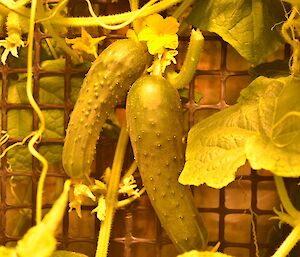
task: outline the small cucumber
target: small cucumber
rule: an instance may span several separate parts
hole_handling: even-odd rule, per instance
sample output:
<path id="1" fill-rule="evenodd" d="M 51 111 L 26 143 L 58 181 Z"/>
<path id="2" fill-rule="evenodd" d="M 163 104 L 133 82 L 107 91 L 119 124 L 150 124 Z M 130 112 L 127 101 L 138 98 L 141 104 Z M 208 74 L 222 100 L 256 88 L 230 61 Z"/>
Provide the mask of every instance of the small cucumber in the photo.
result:
<path id="1" fill-rule="evenodd" d="M 179 95 L 177 91 L 167 80 L 162 77 L 154 76 L 143 76 L 134 83 L 129 92 L 126 105 L 128 129 L 135 157 L 146 191 L 163 227 L 174 244 L 181 253 L 195 249 L 203 249 L 207 244 L 207 231 L 197 211 L 190 188 L 180 184 L 178 180 L 179 175 L 183 168 L 184 164 L 183 123 L 183 115 Z"/>
<path id="2" fill-rule="evenodd" d="M 86 175 L 90 175 L 90 170 L 94 157 L 97 142 L 102 128 L 106 120 L 113 111 L 117 103 L 125 99 L 127 92 L 134 81 L 141 76 L 145 69 L 148 58 L 146 50 L 141 44 L 129 39 L 125 39 L 116 41 L 107 47 L 99 56 L 92 65 L 84 80 L 67 128 L 62 157 L 63 166 L 66 173 L 73 178 L 81 178 Z"/>

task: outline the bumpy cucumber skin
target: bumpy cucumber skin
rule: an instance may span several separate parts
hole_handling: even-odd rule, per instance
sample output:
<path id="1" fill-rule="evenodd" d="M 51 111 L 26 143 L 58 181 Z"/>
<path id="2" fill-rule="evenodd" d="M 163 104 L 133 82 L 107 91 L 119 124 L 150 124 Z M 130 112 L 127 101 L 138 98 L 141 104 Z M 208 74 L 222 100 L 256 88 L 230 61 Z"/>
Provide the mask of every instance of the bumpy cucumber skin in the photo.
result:
<path id="1" fill-rule="evenodd" d="M 96 146 L 100 133 L 105 122 L 108 117 L 113 111 L 118 102 L 125 99 L 127 92 L 134 81 L 141 76 L 145 69 L 148 58 L 146 50 L 141 44 L 129 39 L 117 40 L 106 48 L 93 63 L 83 82 L 79 95 L 70 118 L 66 133 L 62 157 L 63 166 L 66 173 L 73 178 L 81 178 L 85 175 L 89 175 L 95 152 Z"/>
<path id="2" fill-rule="evenodd" d="M 177 90 L 172 86 L 163 77 L 149 76 L 144 76 L 137 80 L 131 88 L 128 94 L 126 109 L 127 111 L 127 121 L 128 129 L 134 153 L 143 182 L 151 202 L 156 212 L 163 227 L 174 244 L 181 253 L 195 249 L 203 249 L 207 244 L 207 231 L 198 213 L 189 187 L 182 185 L 178 182 L 178 177 L 184 166 L 184 145 L 182 141 L 183 135 L 183 117 L 180 99 Z"/>

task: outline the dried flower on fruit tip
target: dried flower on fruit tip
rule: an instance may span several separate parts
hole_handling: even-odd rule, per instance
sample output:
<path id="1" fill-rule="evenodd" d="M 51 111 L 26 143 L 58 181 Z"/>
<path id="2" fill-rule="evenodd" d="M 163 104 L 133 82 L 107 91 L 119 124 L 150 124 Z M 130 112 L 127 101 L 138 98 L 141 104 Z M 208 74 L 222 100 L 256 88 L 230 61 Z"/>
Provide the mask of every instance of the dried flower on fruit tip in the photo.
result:
<path id="1" fill-rule="evenodd" d="M 85 198 L 89 198 L 94 201 L 96 200 L 96 198 L 91 191 L 89 187 L 83 184 L 75 184 L 74 189 L 74 198 L 69 204 L 69 212 L 70 212 L 74 209 L 75 209 L 77 214 L 80 218 L 82 217 L 81 212 L 81 206 Z"/>

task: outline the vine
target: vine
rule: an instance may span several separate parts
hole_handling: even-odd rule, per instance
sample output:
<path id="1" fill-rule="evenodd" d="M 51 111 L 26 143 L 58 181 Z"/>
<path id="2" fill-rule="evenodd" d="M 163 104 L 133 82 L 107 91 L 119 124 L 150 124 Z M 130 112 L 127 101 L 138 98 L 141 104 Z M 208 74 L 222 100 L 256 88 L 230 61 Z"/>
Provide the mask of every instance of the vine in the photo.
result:
<path id="1" fill-rule="evenodd" d="M 297 7 L 293 6 L 293 7 L 290 14 L 287 19 L 283 24 L 281 29 L 282 35 L 286 42 L 291 45 L 292 49 L 292 56 L 291 56 L 289 65 L 290 65 L 291 74 L 295 76 L 300 76 L 300 42 L 298 39 L 300 29 L 299 26 L 299 11 Z"/>

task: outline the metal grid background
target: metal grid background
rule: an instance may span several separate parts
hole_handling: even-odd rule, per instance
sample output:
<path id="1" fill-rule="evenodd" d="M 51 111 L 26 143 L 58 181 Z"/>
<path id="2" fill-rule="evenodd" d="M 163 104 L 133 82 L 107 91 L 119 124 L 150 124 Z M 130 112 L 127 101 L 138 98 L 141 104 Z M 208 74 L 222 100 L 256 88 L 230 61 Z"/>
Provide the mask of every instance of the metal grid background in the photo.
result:
<path id="1" fill-rule="evenodd" d="M 267 171 L 252 171 L 246 164 L 238 173 L 237 180 L 224 189 L 218 190 L 202 186 L 193 189 L 196 203 L 209 231 L 209 247 L 221 242 L 220 251 L 240 257 L 256 256 L 257 249 L 255 245 L 256 239 L 261 254 L 266 249 L 276 247 L 269 244 L 268 237 L 269 231 L 275 223 L 268 220 L 273 214 L 272 208 L 279 205 L 272 177 Z M 218 36 L 207 33 L 205 37 L 205 46 L 203 55 L 194 79 L 189 88 L 189 100 L 183 105 L 187 110 L 186 114 L 187 128 L 191 126 L 197 121 L 235 102 L 240 90 L 250 82 L 246 62 L 223 41 Z M 162 229 L 146 195 L 126 208 L 118 211 L 115 218 L 109 252 L 109 256 L 128 257 L 172 257 L 177 255 L 176 251 Z M 35 216 L 35 197 L 40 170 L 37 160 L 32 157 L 32 169 L 22 172 L 16 172 L 9 170 L 6 156 L 1 161 L 0 177 L 1 181 L 0 224 L 0 245 L 13 245 L 21 236 L 30 225 L 34 224 Z M 85 253 L 90 256 L 94 255 L 98 235 L 99 223 L 90 212 L 94 206 L 88 205 L 83 207 L 83 217 L 80 221 L 73 212 L 66 212 L 61 229 L 57 236 L 60 249 L 67 249 Z M 34 95 L 39 103 L 39 79 L 48 76 L 60 76 L 64 78 L 64 104 L 38 104 L 42 110 L 61 109 L 64 114 L 64 127 L 67 128 L 68 118 L 74 104 L 71 100 L 71 79 L 75 76 L 83 76 L 86 70 L 73 68 L 68 57 L 64 71 L 51 72 L 45 71 L 40 67 L 40 55 L 41 43 L 47 36 L 37 28 L 35 33 L 34 84 Z M 1 67 L 2 79 L 1 112 L 2 116 L 2 130 L 8 130 L 8 111 L 13 110 L 31 109 L 29 104 L 13 104 L 8 102 L 9 78 L 15 74 L 26 73 L 26 68 L 13 68 L 6 65 Z M 8 181 L 12 176 L 23 177 L 28 177 L 27 184 L 19 185 L 25 188 L 30 187 L 30 201 L 20 204 L 8 201 L 9 193 Z M 111 162 L 116 141 L 108 138 L 103 138 L 98 145 L 95 169 L 98 173 L 93 175 L 100 177 L 102 172 Z M 16 224 L 18 212 L 25 210 L 29 213 L 31 217 L 21 233 L 17 234 L 13 231 L 8 232 L 8 224 Z M 67 178 L 60 167 L 59 170 L 51 170 L 48 174 L 45 195 L 50 194 L 57 181 Z M 111 13 L 118 10 L 124 10 L 124 7 L 109 1 L 98 1 L 98 6 L 102 13 Z M 63 145 L 63 138 L 47 138 L 41 140 L 41 145 Z M 32 129 L 36 130 L 38 126 L 38 120 L 37 116 L 33 111 L 32 116 Z M 13 143 L 22 140 L 18 137 L 11 137 L 2 149 Z M 180 44 L 183 57 L 188 38 L 182 38 Z M 283 58 L 288 55 L 288 51 L 282 48 L 275 57 Z M 112 33 L 107 36 L 106 44 L 121 36 Z M 195 92 L 199 92 L 204 96 L 200 102 L 195 102 Z M 127 166 L 133 156 L 129 150 Z M 51 201 L 44 204 L 45 209 L 51 207 Z M 78 1 L 74 8 L 83 10 Z M 179 55 L 178 69 L 182 59 Z M 257 239 L 253 238 L 253 233 L 257 234 Z M 135 178 L 140 182 L 138 173 Z"/>

